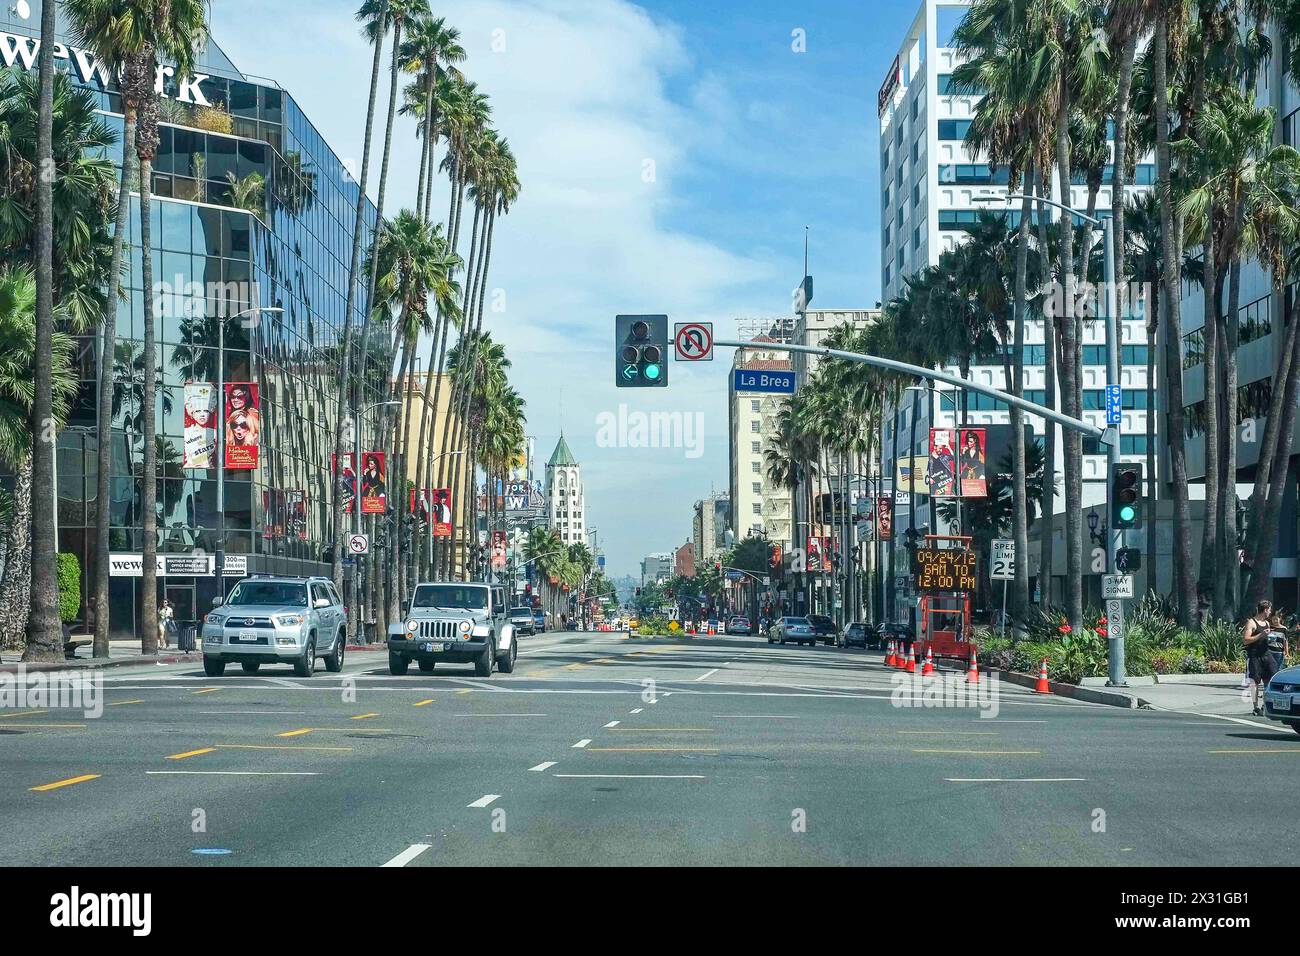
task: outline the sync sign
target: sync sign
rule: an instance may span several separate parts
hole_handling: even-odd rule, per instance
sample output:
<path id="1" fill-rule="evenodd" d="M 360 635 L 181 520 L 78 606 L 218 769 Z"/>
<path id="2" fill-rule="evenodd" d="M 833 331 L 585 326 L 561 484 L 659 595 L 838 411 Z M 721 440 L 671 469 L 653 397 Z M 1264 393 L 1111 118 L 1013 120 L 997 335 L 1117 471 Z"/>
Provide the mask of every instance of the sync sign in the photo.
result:
<path id="1" fill-rule="evenodd" d="M 795 373 L 791 371 L 772 371 L 736 369 L 733 374 L 734 389 L 738 392 L 749 392 L 791 394 L 795 393 Z"/>

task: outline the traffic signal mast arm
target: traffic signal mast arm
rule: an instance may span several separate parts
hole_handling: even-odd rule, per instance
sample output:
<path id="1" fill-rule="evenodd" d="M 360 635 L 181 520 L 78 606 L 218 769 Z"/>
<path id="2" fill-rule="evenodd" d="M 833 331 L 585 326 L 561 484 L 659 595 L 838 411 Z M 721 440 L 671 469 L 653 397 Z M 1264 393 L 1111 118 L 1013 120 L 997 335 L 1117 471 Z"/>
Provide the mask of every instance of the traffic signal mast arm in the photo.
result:
<path id="1" fill-rule="evenodd" d="M 963 379 L 956 375 L 877 356 L 822 347 L 769 342 L 715 340 L 714 345 L 742 348 L 806 353 L 867 364 L 941 382 L 963 389 L 986 395 L 1052 421 L 1109 445 L 1118 440 L 1113 431 L 1070 416 L 987 385 Z"/>

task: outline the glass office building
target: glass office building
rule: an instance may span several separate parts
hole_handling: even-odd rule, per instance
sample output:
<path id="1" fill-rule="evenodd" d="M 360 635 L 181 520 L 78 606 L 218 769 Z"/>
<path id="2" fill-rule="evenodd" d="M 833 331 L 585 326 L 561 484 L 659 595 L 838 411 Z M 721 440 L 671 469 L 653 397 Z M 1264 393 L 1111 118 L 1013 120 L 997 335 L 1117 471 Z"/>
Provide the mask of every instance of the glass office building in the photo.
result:
<path id="1" fill-rule="evenodd" d="M 97 408 L 98 346 L 93 335 L 80 342 L 81 395 L 58 446 L 59 551 L 77 555 L 83 569 L 83 618 L 89 607 L 95 561 L 97 415 L 112 415 L 112 472 L 110 486 L 112 637 L 139 636 L 143 414 L 154 414 L 157 422 L 159 589 L 174 603 L 179 621 L 200 618 L 216 592 L 213 556 L 218 547 L 217 469 L 186 466 L 186 383 L 250 383 L 256 387 L 260 432 L 256 467 L 226 470 L 224 493 L 226 569 L 230 578 L 249 573 L 330 574 L 333 440 L 349 260 L 358 186 L 289 93 L 269 80 L 247 78 L 209 41 L 194 78 L 178 78 L 162 70 L 164 124 L 154 169 L 151 217 L 158 348 L 155 409 L 141 409 L 144 307 L 139 197 L 133 195 L 129 241 L 129 278 L 118 308 L 111 408 Z M 121 98 L 91 58 L 68 39 L 55 64 L 96 95 L 107 122 L 122 134 Z M 22 70 L 39 34 L 40 3 L 32 3 L 25 19 L 12 9 L 0 12 L 0 43 L 7 65 Z M 366 402 L 375 402 L 386 368 L 372 367 Z M 356 332 L 364 316 L 364 286 L 352 318 Z M 364 242 L 375 225 L 375 209 L 367 201 Z M 260 307 L 284 310 L 278 313 L 247 313 Z"/>

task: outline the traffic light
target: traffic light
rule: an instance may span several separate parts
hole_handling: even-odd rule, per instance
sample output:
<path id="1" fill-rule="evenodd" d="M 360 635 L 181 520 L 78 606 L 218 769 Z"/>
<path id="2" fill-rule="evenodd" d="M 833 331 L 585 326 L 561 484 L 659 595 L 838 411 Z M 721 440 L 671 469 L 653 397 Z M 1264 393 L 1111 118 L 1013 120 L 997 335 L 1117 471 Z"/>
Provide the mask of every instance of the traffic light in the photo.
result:
<path id="1" fill-rule="evenodd" d="M 1111 529 L 1123 529 L 1137 527 L 1142 523 L 1142 500 L 1143 466 L 1138 463 L 1120 463 L 1113 466 L 1111 474 Z"/>
<path id="2" fill-rule="evenodd" d="M 615 330 L 616 387 L 666 387 L 668 380 L 667 356 L 670 345 L 668 319 L 667 315 L 617 315 Z"/>
<path id="3" fill-rule="evenodd" d="M 1116 550 L 1115 559 L 1115 571 L 1124 574 L 1132 573 L 1141 569 L 1142 563 L 1140 550 L 1133 548 L 1122 548 Z"/>

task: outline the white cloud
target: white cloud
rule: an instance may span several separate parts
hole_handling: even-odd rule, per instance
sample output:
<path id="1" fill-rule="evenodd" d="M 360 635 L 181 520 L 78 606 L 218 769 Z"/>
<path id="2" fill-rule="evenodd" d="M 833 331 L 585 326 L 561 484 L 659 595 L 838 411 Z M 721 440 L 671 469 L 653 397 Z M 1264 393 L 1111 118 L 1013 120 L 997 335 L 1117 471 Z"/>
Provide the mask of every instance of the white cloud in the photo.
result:
<path id="1" fill-rule="evenodd" d="M 703 144 L 716 151 L 720 125 L 712 122 L 734 99 L 716 75 L 683 87 L 689 110 L 671 96 L 691 67 L 677 28 L 622 0 L 498 0 L 441 4 L 438 12 L 461 31 L 468 58 L 462 69 L 491 97 L 494 124 L 512 144 L 523 189 L 514 210 L 497 224 L 489 286 L 506 291 L 506 313 L 484 312 L 485 325 L 506 344 L 514 366 L 513 381 L 529 404 L 529 432 L 538 436 L 540 457 L 548 457 L 561 424 L 558 397 L 563 392 L 565 431 L 594 492 L 588 499 L 589 523 L 599 528 L 613 572 L 630 571 L 645 552 L 668 550 L 689 536 L 690 502 L 726 485 L 726 352 L 708 369 L 672 368 L 669 394 L 613 388 L 612 323 L 617 312 L 666 312 L 675 319 L 714 318 L 723 336 L 733 331 L 729 319 L 789 282 L 766 256 L 722 247 L 705 234 L 685 234 L 665 224 L 675 208 L 708 198 L 684 196 L 676 184 Z M 369 51 L 352 18 L 354 5 L 281 0 L 270 15 L 263 0 L 228 0 L 217 6 L 214 36 L 243 70 L 278 78 L 341 156 L 360 156 L 370 65 Z M 595 450 L 594 414 L 624 401 L 649 408 L 667 400 L 673 407 L 705 411 L 707 451 L 703 460 L 684 462 L 679 451 Z M 412 126 L 399 118 L 386 212 L 413 205 L 419 153 Z M 379 97 L 375 174 L 387 87 Z M 441 184 L 433 209 L 446 209 L 446 187 Z M 654 162 L 655 181 L 642 181 L 646 160 Z M 467 254 L 468 217 L 462 232 L 462 254 Z"/>

